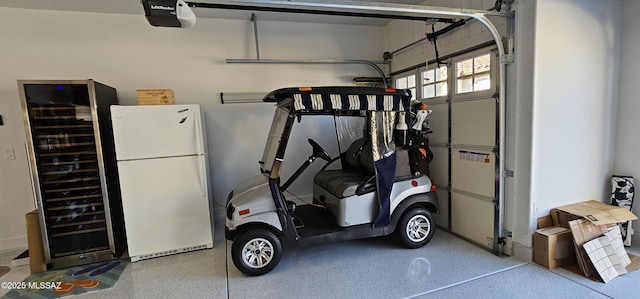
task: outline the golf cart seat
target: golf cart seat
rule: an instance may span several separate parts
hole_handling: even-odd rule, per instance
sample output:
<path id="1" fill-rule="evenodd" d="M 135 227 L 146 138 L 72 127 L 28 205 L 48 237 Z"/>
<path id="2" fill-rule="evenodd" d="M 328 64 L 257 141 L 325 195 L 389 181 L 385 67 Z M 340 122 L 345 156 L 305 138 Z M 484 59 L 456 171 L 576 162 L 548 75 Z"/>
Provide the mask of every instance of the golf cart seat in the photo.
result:
<path id="1" fill-rule="evenodd" d="M 371 177 L 355 172 L 348 172 L 341 170 L 326 170 L 317 174 L 314 180 L 315 184 L 326 190 L 337 198 L 345 198 L 356 194 L 356 191 L 359 186 Z M 373 187 L 375 181 L 373 181 L 366 187 Z M 372 188 L 364 188 L 368 190 Z"/>
<path id="2" fill-rule="evenodd" d="M 372 157 L 371 143 L 369 139 L 365 138 L 361 138 L 352 143 L 349 148 L 344 154 L 343 159 L 343 169 L 337 170 L 325 170 L 318 172 L 314 178 L 314 183 L 328 192 L 337 198 L 345 198 L 356 194 L 357 188 L 369 180 L 362 190 L 369 192 L 374 190 L 375 180 L 371 179 L 374 176 L 375 170 Z"/>

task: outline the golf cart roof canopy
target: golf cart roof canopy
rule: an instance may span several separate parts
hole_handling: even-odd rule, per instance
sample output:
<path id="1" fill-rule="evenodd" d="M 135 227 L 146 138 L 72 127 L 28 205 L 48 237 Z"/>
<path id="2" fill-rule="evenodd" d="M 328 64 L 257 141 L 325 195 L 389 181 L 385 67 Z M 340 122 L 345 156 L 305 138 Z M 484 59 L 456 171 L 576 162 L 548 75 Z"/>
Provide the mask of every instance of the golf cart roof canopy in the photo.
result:
<path id="1" fill-rule="evenodd" d="M 285 102 L 292 101 L 294 110 L 301 112 L 355 111 L 409 111 L 411 95 L 411 90 L 375 87 L 359 87 L 347 86 L 345 87 L 307 87 L 285 88 L 276 90 L 266 95 L 263 100 L 265 102 L 276 102 L 282 104 Z"/>

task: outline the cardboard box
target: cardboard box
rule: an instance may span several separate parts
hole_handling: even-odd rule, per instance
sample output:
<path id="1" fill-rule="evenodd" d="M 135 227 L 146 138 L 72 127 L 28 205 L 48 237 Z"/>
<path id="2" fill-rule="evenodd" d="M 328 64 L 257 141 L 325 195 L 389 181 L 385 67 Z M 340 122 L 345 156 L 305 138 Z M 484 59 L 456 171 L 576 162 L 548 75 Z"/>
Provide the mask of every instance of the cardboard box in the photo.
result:
<path id="1" fill-rule="evenodd" d="M 537 229 L 554 226 L 553 219 L 551 216 L 552 215 L 546 215 L 548 216 L 541 217 L 537 219 Z"/>
<path id="2" fill-rule="evenodd" d="M 613 224 L 605 225 L 596 225 L 584 219 L 580 219 L 569 222 L 573 236 L 578 264 L 583 275 L 589 278 L 602 281 L 606 283 L 618 276 L 627 273 L 626 267 L 630 265 L 631 261 L 624 248 L 619 227 Z"/>
<path id="3" fill-rule="evenodd" d="M 566 228 L 555 226 L 546 227 L 536 230 L 533 240 L 534 250 L 534 260 L 536 263 L 551 269 L 574 263 L 575 263 L 575 258 L 574 247 L 570 230 Z"/>
<path id="4" fill-rule="evenodd" d="M 552 222 L 558 226 L 569 228 L 569 224 L 568 224 L 570 221 L 582 219 L 582 217 L 577 215 L 575 215 L 565 211 L 559 210 L 556 208 L 550 210 L 550 215 L 552 219 Z"/>
<path id="5" fill-rule="evenodd" d="M 605 235 L 594 239 L 584 244 L 584 248 L 590 260 L 594 266 L 600 278 L 603 282 L 607 283 L 618 276 L 628 273 L 626 267 L 630 265 L 631 261 L 624 248 L 620 228 L 614 224 Z"/>
<path id="6" fill-rule="evenodd" d="M 564 227 L 569 228 L 568 222 L 570 221 L 584 218 L 595 225 L 602 225 L 615 224 L 638 219 L 636 216 L 627 209 L 599 202 L 594 200 L 563 206 L 551 210 L 551 215 L 555 224 Z"/>
<path id="7" fill-rule="evenodd" d="M 584 219 L 579 219 L 570 221 L 569 224 L 573 238 L 578 264 L 585 277 L 597 277 L 598 273 L 593 264 L 589 259 L 588 255 L 583 245 L 588 242 L 603 235 L 608 231 L 605 225 L 596 225 Z"/>
<path id="8" fill-rule="evenodd" d="M 174 92 L 170 89 L 137 89 L 138 105 L 162 105 L 175 104 Z"/>
<path id="9" fill-rule="evenodd" d="M 585 249 L 584 244 L 603 235 L 607 232 L 607 228 L 618 223 L 637 219 L 637 217 L 628 210 L 620 207 L 599 202 L 594 200 L 587 201 L 559 207 L 551 210 L 551 216 L 556 224 L 565 227 L 569 227 L 572 233 L 575 246 L 576 258 L 584 276 L 597 279 L 601 276 L 598 271 L 594 266 Z"/>
<path id="10" fill-rule="evenodd" d="M 534 258 L 535 262 L 549 268 L 553 267 L 552 258 L 557 256 L 557 243 L 552 247 L 556 234 L 566 234 L 565 228 L 569 228 L 570 233 L 569 238 L 571 244 L 569 252 L 573 259 L 563 265 L 555 264 L 577 274 L 583 275 L 593 280 L 608 282 L 616 276 L 625 273 L 624 267 L 626 264 L 626 273 L 640 269 L 640 258 L 627 253 L 620 244 L 621 237 L 616 224 L 636 219 L 638 218 L 626 209 L 593 200 L 559 207 L 551 210 L 549 216 L 542 217 L 537 220 L 538 229 L 534 235 Z M 586 244 L 594 241 L 585 248 Z M 552 229 L 555 227 L 562 227 L 559 229 Z M 556 253 L 552 252 L 555 247 Z"/>
<path id="11" fill-rule="evenodd" d="M 47 267 L 46 260 L 44 255 L 44 251 L 40 227 L 38 210 L 33 210 L 35 211 L 30 212 L 25 215 L 26 221 L 29 258 L 30 269 L 31 273 L 35 273 L 47 271 Z"/>

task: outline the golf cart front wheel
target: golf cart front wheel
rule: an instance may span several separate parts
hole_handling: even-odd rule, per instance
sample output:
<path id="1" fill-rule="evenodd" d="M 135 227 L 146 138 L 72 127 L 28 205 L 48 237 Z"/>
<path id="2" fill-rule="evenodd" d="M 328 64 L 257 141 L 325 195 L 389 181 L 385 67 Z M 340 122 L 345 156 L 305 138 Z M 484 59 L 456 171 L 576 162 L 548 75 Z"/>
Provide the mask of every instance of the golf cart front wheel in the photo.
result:
<path id="1" fill-rule="evenodd" d="M 279 262 L 282 254 L 282 243 L 276 234 L 269 230 L 263 228 L 247 229 L 240 233 L 233 242 L 231 250 L 234 265 L 242 272 L 251 276 L 256 276 L 264 274 L 274 269 Z"/>
<path id="2" fill-rule="evenodd" d="M 424 208 L 420 207 L 409 209 L 401 218 L 396 229 L 400 241 L 408 248 L 412 249 L 421 247 L 427 244 L 431 239 L 435 231 L 435 226 L 432 214 Z"/>

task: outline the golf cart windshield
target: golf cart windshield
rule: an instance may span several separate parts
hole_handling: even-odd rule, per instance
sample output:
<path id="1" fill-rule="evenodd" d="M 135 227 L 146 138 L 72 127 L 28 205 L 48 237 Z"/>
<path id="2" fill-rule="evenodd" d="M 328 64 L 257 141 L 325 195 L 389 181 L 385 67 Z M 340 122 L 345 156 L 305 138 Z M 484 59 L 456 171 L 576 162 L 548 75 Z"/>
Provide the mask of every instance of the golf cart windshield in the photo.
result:
<path id="1" fill-rule="evenodd" d="M 276 109 L 263 154 L 262 158 L 260 162 L 261 166 L 261 173 L 267 173 L 271 171 L 275 158 L 276 153 L 282 137 L 289 115 L 289 108 L 279 105 L 278 105 Z"/>

